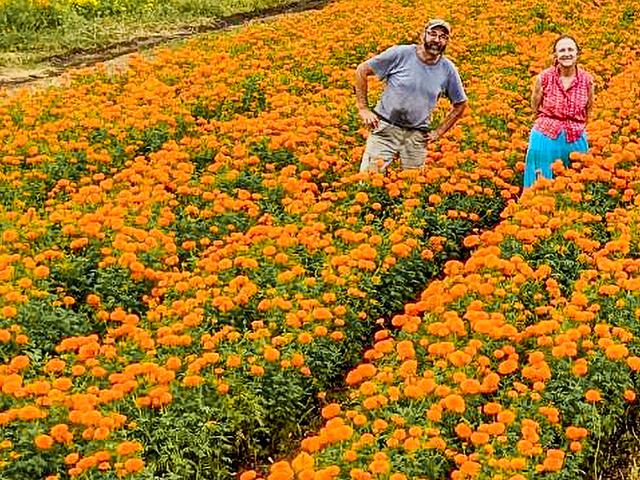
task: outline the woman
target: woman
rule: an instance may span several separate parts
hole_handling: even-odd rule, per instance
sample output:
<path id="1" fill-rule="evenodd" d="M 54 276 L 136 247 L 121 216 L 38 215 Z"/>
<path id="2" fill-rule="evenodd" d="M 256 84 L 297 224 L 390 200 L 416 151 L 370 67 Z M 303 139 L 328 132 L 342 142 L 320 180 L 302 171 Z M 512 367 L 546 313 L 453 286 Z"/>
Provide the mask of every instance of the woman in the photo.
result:
<path id="1" fill-rule="evenodd" d="M 572 152 L 586 152 L 588 148 L 585 126 L 593 101 L 593 81 L 592 76 L 576 65 L 580 51 L 575 39 L 567 35 L 562 35 L 555 42 L 553 47 L 554 65 L 539 74 L 534 85 L 531 100 L 532 108 L 536 117 L 530 136 L 524 172 L 524 187 L 528 188 L 540 177 L 553 178 L 551 166 L 556 160 L 561 159 L 567 168 L 569 164 L 569 157 Z"/>

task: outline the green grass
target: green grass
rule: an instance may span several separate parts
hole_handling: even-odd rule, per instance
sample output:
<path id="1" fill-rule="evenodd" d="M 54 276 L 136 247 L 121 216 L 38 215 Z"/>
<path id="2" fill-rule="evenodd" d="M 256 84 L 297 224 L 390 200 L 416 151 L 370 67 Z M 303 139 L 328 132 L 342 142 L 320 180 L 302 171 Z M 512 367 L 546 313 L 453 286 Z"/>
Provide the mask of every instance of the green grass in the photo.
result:
<path id="1" fill-rule="evenodd" d="M 310 0 L 89 0 L 0 0 L 0 67 L 30 68 L 43 65 L 53 58 L 64 58 L 74 54 L 109 50 L 113 45 L 135 44 L 138 39 L 159 36 L 171 36 L 177 32 L 187 30 L 213 28 L 218 22 L 237 14 L 253 14 L 279 7 L 306 5 Z"/>

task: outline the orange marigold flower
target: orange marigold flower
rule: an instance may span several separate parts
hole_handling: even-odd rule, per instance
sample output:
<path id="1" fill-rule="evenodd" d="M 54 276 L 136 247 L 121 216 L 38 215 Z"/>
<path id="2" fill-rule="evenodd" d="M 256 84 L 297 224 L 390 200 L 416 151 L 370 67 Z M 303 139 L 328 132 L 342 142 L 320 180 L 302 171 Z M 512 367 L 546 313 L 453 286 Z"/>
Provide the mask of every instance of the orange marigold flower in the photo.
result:
<path id="1" fill-rule="evenodd" d="M 470 438 L 471 442 L 475 445 L 483 445 L 489 442 L 490 438 L 489 434 L 483 432 L 475 431 L 477 432 L 473 432 Z"/>
<path id="2" fill-rule="evenodd" d="M 346 450 L 343 455 L 343 459 L 348 462 L 353 462 L 357 460 L 358 456 L 357 452 L 353 450 Z"/>
<path id="3" fill-rule="evenodd" d="M 315 461 L 313 457 L 305 452 L 301 452 L 303 453 L 298 454 L 291 463 L 293 470 L 298 473 L 303 471 L 312 469 L 314 467 Z"/>
<path id="4" fill-rule="evenodd" d="M 602 399 L 600 392 L 594 389 L 589 389 L 585 394 L 585 399 L 589 402 L 591 403 L 595 403 L 601 401 Z"/>
<path id="5" fill-rule="evenodd" d="M 0 312 L 4 318 L 12 318 L 16 316 L 18 312 L 16 308 L 16 307 L 8 305 L 4 306 L 3 306 Z"/>
<path id="6" fill-rule="evenodd" d="M 389 471 L 389 469 L 392 467 L 387 459 L 382 459 L 375 460 L 369 464 L 368 470 L 375 474 L 383 474 Z"/>
<path id="7" fill-rule="evenodd" d="M 561 470 L 564 463 L 565 452 L 561 450 L 553 449 L 547 450 L 547 456 L 543 462 L 543 470 L 545 471 L 552 472 Z"/>
<path id="8" fill-rule="evenodd" d="M 30 360 L 28 356 L 24 355 L 21 355 L 14 357 L 10 362 L 9 366 L 11 370 L 16 371 L 22 370 L 28 367 L 30 363 Z"/>
<path id="9" fill-rule="evenodd" d="M 46 363 L 44 367 L 44 371 L 48 373 L 55 373 L 63 371 L 66 366 L 66 362 L 60 359 L 55 358 L 50 360 Z"/>
<path id="10" fill-rule="evenodd" d="M 629 354 L 628 350 L 626 346 L 622 344 L 614 344 L 607 347 L 605 351 L 605 355 L 610 359 L 615 360 L 625 358 Z"/>
<path id="11" fill-rule="evenodd" d="M 336 403 L 333 403 L 326 406 L 322 409 L 321 414 L 324 419 L 330 419 L 335 417 L 340 414 L 341 409 L 340 405 Z"/>
<path id="12" fill-rule="evenodd" d="M 67 424 L 57 424 L 51 428 L 50 433 L 52 438 L 56 441 L 60 443 L 70 443 L 73 439 L 73 433 L 69 431 L 69 428 Z"/>
<path id="13" fill-rule="evenodd" d="M 5 343 L 9 342 L 11 338 L 11 334 L 8 330 L 4 329 L 0 329 L 0 342 Z"/>
<path id="14" fill-rule="evenodd" d="M 142 459 L 138 458 L 129 458 L 131 459 L 127 459 L 124 463 L 124 467 L 127 472 L 131 473 L 140 472 L 144 467 L 144 462 Z"/>
<path id="15" fill-rule="evenodd" d="M 270 474 L 267 478 L 270 480 L 293 480 L 295 473 L 287 461 L 280 461 L 272 465 L 270 470 Z"/>
<path id="16" fill-rule="evenodd" d="M 263 355 L 266 360 L 270 362 L 274 362 L 278 360 L 280 357 L 280 353 L 276 348 L 266 346 L 264 350 Z"/>
<path id="17" fill-rule="evenodd" d="M 586 359 L 582 358 L 577 360 L 576 361 L 573 366 L 572 369 L 573 374 L 577 376 L 583 376 L 587 374 L 588 372 L 588 363 Z"/>
<path id="18" fill-rule="evenodd" d="M 584 438 L 588 435 L 588 429 L 581 427 L 570 426 L 566 428 L 565 433 L 569 440 L 580 440 Z"/>
<path id="19" fill-rule="evenodd" d="M 485 414 L 490 415 L 495 415 L 499 414 L 502 410 L 502 406 L 498 403 L 493 402 L 489 402 L 483 406 L 483 410 Z"/>
<path id="20" fill-rule="evenodd" d="M 480 238 L 478 235 L 468 235 L 463 241 L 463 245 L 468 248 L 471 248 L 476 246 L 480 244 L 481 243 Z"/>
<path id="21" fill-rule="evenodd" d="M 635 371 L 640 371 L 640 357 L 635 356 L 631 356 L 626 359 L 627 364 L 631 370 Z"/>
<path id="22" fill-rule="evenodd" d="M 514 422 L 516 418 L 516 416 L 514 412 L 510 410 L 504 410 L 497 414 L 497 421 L 498 421 L 505 424 L 510 424 Z"/>
<path id="23" fill-rule="evenodd" d="M 472 461 L 466 461 L 461 464 L 459 468 L 466 476 L 473 478 L 478 475 L 480 471 L 481 467 L 480 463 Z"/>
<path id="24" fill-rule="evenodd" d="M 139 442 L 135 441 L 124 441 L 119 444 L 116 448 L 116 452 L 121 456 L 126 456 L 131 454 L 142 450 L 142 446 Z"/>
<path id="25" fill-rule="evenodd" d="M 507 375 L 511 373 L 512 373 L 518 369 L 518 363 L 517 361 L 512 359 L 508 359 L 500 363 L 498 367 L 498 372 L 503 375 Z"/>
<path id="26" fill-rule="evenodd" d="M 53 446 L 54 442 L 53 438 L 50 436 L 45 434 L 41 434 L 37 436 L 36 436 L 34 440 L 34 444 L 40 449 L 44 449 L 45 450 L 50 448 Z"/>
<path id="27" fill-rule="evenodd" d="M 444 407 L 448 410 L 458 413 L 462 413 L 466 410 L 466 405 L 464 400 L 462 396 L 455 394 L 451 394 L 443 399 Z"/>
<path id="28" fill-rule="evenodd" d="M 473 432 L 473 431 L 469 425 L 465 423 L 460 423 L 455 427 L 455 431 L 458 436 L 463 439 L 470 438 Z"/>
<path id="29" fill-rule="evenodd" d="M 407 478 L 407 476 L 401 473 L 393 473 L 389 478 L 389 480 L 406 480 Z"/>

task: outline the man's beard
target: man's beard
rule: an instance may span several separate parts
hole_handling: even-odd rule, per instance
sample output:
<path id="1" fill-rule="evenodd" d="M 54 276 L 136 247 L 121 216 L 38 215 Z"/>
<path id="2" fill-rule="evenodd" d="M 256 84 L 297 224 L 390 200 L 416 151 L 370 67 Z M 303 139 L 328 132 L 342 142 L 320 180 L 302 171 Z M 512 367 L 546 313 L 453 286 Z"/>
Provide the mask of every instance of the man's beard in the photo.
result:
<path id="1" fill-rule="evenodd" d="M 446 45 L 439 45 L 434 42 L 424 42 L 423 46 L 424 46 L 425 50 L 429 52 L 432 52 L 439 55 L 443 54 L 446 48 Z"/>

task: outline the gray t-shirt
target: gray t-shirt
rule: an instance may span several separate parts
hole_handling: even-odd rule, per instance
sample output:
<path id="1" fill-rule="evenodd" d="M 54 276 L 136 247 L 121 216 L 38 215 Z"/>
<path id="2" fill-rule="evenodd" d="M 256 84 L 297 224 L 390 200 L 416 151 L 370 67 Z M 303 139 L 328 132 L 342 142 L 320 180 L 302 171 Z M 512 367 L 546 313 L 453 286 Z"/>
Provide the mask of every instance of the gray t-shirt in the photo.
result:
<path id="1" fill-rule="evenodd" d="M 386 87 L 375 108 L 377 113 L 394 124 L 412 128 L 423 128 L 428 126 L 431 114 L 436 105 L 439 94 L 443 94 L 453 103 L 464 102 L 467 98 L 459 74 L 454 64 L 447 58 L 443 56 L 433 65 L 426 64 L 419 59 L 416 45 L 397 45 L 366 61 L 378 78 L 386 82 Z"/>

